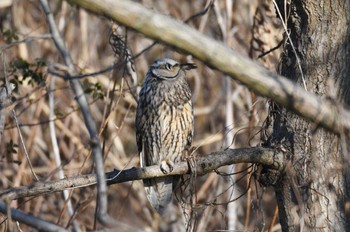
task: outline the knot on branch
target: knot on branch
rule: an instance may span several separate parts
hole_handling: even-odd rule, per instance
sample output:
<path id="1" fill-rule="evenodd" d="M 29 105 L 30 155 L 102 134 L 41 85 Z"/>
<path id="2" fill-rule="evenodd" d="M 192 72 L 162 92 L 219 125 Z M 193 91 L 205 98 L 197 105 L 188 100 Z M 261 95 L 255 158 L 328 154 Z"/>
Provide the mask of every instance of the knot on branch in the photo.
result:
<path id="1" fill-rule="evenodd" d="M 257 169 L 254 173 L 255 177 L 259 182 L 262 185 L 266 187 L 271 186 L 276 186 L 278 183 L 281 177 L 281 171 L 269 168 L 268 166 L 260 165 L 259 166 L 258 164 Z"/>
<path id="2" fill-rule="evenodd" d="M 280 147 L 275 149 L 273 157 L 273 165 L 269 165 L 257 164 L 257 168 L 255 172 L 254 173 L 255 178 L 259 181 L 260 184 L 266 187 L 269 186 L 274 186 L 278 185 L 279 181 L 282 179 L 285 166 L 285 161 L 288 156 L 289 152 L 285 149 L 282 148 L 284 147 Z"/>
<path id="3" fill-rule="evenodd" d="M 90 138 L 90 145 L 92 149 L 96 148 L 96 147 L 100 146 L 99 140 L 97 136 L 94 136 Z"/>

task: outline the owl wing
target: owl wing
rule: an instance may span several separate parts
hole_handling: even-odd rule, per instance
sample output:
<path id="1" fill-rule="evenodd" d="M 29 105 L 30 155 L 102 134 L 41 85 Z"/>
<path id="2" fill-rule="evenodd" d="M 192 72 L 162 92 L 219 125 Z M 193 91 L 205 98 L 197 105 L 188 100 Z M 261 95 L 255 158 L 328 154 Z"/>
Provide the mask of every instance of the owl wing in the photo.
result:
<path id="1" fill-rule="evenodd" d="M 141 101 L 139 100 L 138 106 L 137 108 L 135 124 L 136 130 L 136 140 L 139 153 L 142 152 L 142 138 L 141 133 L 142 129 L 144 126 L 144 120 L 142 120 L 142 116 L 143 114 L 142 110 Z"/>
<path id="2" fill-rule="evenodd" d="M 142 167 L 154 165 L 159 163 L 159 147 L 154 146 L 157 134 L 159 130 L 160 124 L 159 120 L 153 120 L 157 116 L 155 111 L 145 105 L 142 99 L 144 99 L 142 96 L 143 93 L 141 89 L 138 105 L 135 124 L 136 126 L 136 140 L 139 153 L 140 157 L 140 166 Z"/>
<path id="3" fill-rule="evenodd" d="M 139 100 L 136 116 L 136 137 L 138 149 L 140 156 L 140 166 L 143 167 L 148 166 L 154 164 L 156 157 L 152 156 L 160 152 L 153 149 L 155 149 L 152 145 L 153 139 L 157 139 L 152 137 L 152 131 L 160 131 L 160 124 L 159 119 L 155 122 L 150 119 L 155 112 L 153 112 L 148 108 L 144 108 L 144 105 L 142 105 L 142 100 Z M 147 197 L 151 205 L 158 213 L 162 215 L 165 211 L 166 207 L 170 203 L 172 199 L 173 185 L 173 177 L 159 177 L 161 178 L 144 179 L 143 181 Z"/>
<path id="4" fill-rule="evenodd" d="M 145 136 L 145 131 L 142 130 L 145 128 L 146 121 L 145 118 L 142 113 L 142 110 L 138 110 L 136 118 L 136 137 L 138 150 L 140 158 L 140 167 L 146 167 L 149 162 L 149 153 L 147 144 L 144 144 L 145 142 L 142 137 Z"/>
<path id="5" fill-rule="evenodd" d="M 188 108 L 191 108 L 187 111 L 190 111 L 189 116 L 189 126 L 190 124 L 187 136 L 187 144 L 185 148 L 187 151 L 191 146 L 193 137 L 194 129 L 194 118 L 193 111 L 192 102 L 190 99 L 189 102 L 186 104 Z M 186 106 L 185 107 L 186 109 Z"/>
<path id="6" fill-rule="evenodd" d="M 191 100 L 190 100 L 184 105 L 184 109 L 183 113 L 187 119 L 186 126 L 186 130 L 184 131 L 185 141 L 186 141 L 182 155 L 182 159 L 188 158 L 187 157 L 191 154 L 189 154 L 191 146 L 193 140 L 194 124 L 194 120 L 192 104 Z"/>
<path id="7" fill-rule="evenodd" d="M 143 132 L 142 132 L 145 127 L 145 122 L 146 124 L 144 113 L 145 115 L 144 109 L 143 111 L 144 108 L 142 98 L 143 100 L 143 89 L 141 89 L 137 106 L 136 117 L 135 121 L 136 137 L 136 141 L 140 158 L 140 166 L 143 167 L 145 166 L 145 161 L 146 163 L 145 156 L 145 152 L 143 148 L 144 147 L 143 142 L 142 136 Z"/>

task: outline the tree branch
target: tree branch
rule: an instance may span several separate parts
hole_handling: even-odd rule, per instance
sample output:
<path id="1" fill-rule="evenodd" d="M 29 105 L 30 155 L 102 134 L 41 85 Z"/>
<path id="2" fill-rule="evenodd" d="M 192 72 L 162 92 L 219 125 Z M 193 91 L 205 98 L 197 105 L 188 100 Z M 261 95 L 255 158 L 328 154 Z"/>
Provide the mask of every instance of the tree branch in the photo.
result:
<path id="1" fill-rule="evenodd" d="M 107 187 L 105 182 L 104 167 L 101 145 L 98 138 L 97 128 L 89 109 L 87 100 L 84 94 L 84 92 L 80 83 L 78 80 L 70 80 L 71 87 L 75 95 L 76 100 L 79 105 L 81 111 L 84 118 L 85 124 L 88 130 L 90 137 L 90 143 L 92 150 L 94 160 L 95 168 L 97 179 L 97 201 L 98 205 L 97 214 L 98 221 L 102 224 L 109 227 L 113 227 L 119 225 L 121 225 L 108 215 L 107 210 Z M 64 60 L 65 64 L 68 68 L 69 75 L 77 75 L 77 70 L 76 70 L 69 52 L 65 46 L 63 40 L 60 35 L 54 20 L 53 14 L 51 12 L 47 0 L 40 0 L 40 3 L 46 15 L 52 37 L 55 44 L 61 55 Z"/>
<path id="2" fill-rule="evenodd" d="M 36 217 L 30 214 L 25 213 L 17 209 L 15 209 L 11 208 L 10 210 L 12 219 L 16 221 L 19 221 L 27 225 L 40 231 L 55 232 L 66 232 L 67 230 L 63 228 L 52 223 L 50 223 L 46 221 Z M 0 212 L 6 215 L 7 213 L 7 205 L 2 201 L 0 201 Z"/>
<path id="3" fill-rule="evenodd" d="M 189 168 L 188 162 L 184 161 L 176 164 L 173 171 L 169 174 L 164 174 L 160 169 L 158 165 L 142 168 L 132 168 L 120 171 L 116 170 L 106 173 L 106 177 L 108 185 L 135 180 L 145 179 L 170 175 L 181 175 L 195 173 L 198 175 L 204 175 L 223 166 L 239 163 L 256 163 L 266 165 L 273 169 L 281 171 L 284 167 L 284 155 L 281 151 L 259 147 L 252 148 L 228 149 L 226 151 L 214 152 L 206 156 L 194 158 L 189 160 L 193 165 L 193 169 Z M 45 182 L 37 182 L 32 185 L 12 188 L 0 192 L 0 199 L 13 200 L 25 197 L 30 197 L 66 190 L 64 189 L 79 188 L 94 185 L 96 184 L 96 174 L 89 174 L 80 176 L 68 178 L 60 180 Z"/>
<path id="4" fill-rule="evenodd" d="M 226 47 L 221 43 L 214 40 L 178 21 L 149 9 L 138 3 L 126 0 L 120 1 L 96 0 L 68 0 L 72 3 L 75 3 L 84 8 L 94 13 L 106 16 L 153 39 L 179 49 L 194 56 L 208 65 L 225 73 L 248 87 L 252 90 L 261 95 L 273 99 L 276 103 L 289 109 L 308 120 L 329 130 L 340 135 L 346 130 L 350 130 L 350 112 L 340 105 L 335 104 L 328 100 L 319 97 L 306 91 L 285 78 L 267 70 L 251 60 Z"/>

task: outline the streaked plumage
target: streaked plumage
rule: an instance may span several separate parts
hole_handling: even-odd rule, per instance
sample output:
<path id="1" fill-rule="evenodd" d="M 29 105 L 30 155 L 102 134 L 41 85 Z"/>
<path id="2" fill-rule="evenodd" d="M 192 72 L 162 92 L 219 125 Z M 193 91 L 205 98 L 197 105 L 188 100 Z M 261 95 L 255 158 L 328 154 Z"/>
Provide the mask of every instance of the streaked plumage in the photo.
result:
<path id="1" fill-rule="evenodd" d="M 191 146 L 193 131 L 193 113 L 191 101 L 191 91 L 185 79 L 185 71 L 197 67 L 193 64 L 180 64 L 170 59 L 164 58 L 158 60 L 151 65 L 146 77 L 145 83 L 140 91 L 136 117 L 136 134 L 137 144 L 140 155 L 140 161 L 141 167 L 151 166 L 158 164 L 164 173 L 171 172 L 173 164 L 182 160 L 184 152 Z M 166 206 L 171 202 L 173 190 L 175 187 L 179 177 L 168 176 L 159 178 L 144 180 L 145 189 L 150 203 L 155 210 L 161 214 L 163 214 Z"/>

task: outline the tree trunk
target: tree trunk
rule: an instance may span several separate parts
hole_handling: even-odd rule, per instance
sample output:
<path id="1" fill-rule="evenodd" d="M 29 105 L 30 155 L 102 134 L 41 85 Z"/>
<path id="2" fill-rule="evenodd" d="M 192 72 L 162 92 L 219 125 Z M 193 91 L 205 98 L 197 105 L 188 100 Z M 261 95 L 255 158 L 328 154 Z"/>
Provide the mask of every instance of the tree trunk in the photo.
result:
<path id="1" fill-rule="evenodd" d="M 272 104 L 269 119 L 272 131 L 268 139 L 268 146 L 287 150 L 291 155 L 283 176 L 275 186 L 275 190 L 278 203 L 280 221 L 283 231 L 341 231 L 349 231 L 350 229 L 346 213 L 347 187 L 345 173 L 349 162 L 348 153 L 348 132 L 338 136 L 325 130 L 278 106 Z M 287 24 L 292 42 L 287 39 L 280 65 L 280 73 L 304 87 L 302 76 L 305 80 L 307 90 L 323 96 L 334 102 L 338 101 L 348 105 L 350 104 L 350 0 L 319 1 L 305 0 L 295 0 L 289 5 L 283 7 L 284 1 L 280 1 L 279 8 L 284 18 L 288 18 Z M 292 45 L 294 45 L 298 60 L 293 50 Z M 301 71 L 299 67 L 300 60 Z"/>

